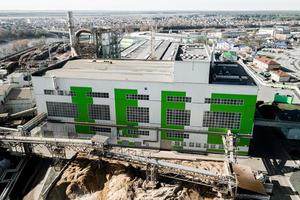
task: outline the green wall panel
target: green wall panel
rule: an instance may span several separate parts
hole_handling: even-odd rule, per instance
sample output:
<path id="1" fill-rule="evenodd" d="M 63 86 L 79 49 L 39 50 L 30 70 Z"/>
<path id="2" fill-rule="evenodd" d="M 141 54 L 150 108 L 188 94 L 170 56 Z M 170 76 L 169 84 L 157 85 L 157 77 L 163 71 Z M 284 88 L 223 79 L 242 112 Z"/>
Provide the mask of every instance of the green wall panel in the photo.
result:
<path id="1" fill-rule="evenodd" d="M 184 97 L 186 96 L 186 92 L 178 91 L 161 91 L 161 127 L 163 128 L 180 129 L 184 129 L 184 126 L 180 125 L 171 125 L 167 124 L 167 111 L 168 109 L 172 109 L 185 110 L 185 102 L 171 102 L 167 101 L 167 97 L 170 96 L 180 97 Z M 171 137 L 173 138 L 167 137 L 166 131 L 161 131 L 161 140 L 178 141 L 183 141 L 183 138 L 177 138 Z"/>
<path id="2" fill-rule="evenodd" d="M 230 94 L 226 94 L 212 93 L 211 98 L 216 99 L 230 99 L 243 100 L 245 104 L 241 105 L 227 105 L 213 104 L 213 102 L 210 106 L 210 111 L 217 112 L 237 112 L 241 113 L 241 119 L 240 128 L 231 130 L 233 133 L 246 134 L 252 134 L 253 124 L 256 105 L 256 100 L 257 96 L 255 95 L 244 95 Z M 221 136 L 212 135 L 208 135 L 208 143 L 211 144 L 223 144 Z M 240 146 L 249 146 L 250 140 L 248 139 L 240 139 L 237 145 Z M 209 128 L 208 130 L 212 132 L 227 132 L 228 129 L 224 128 Z"/>
<path id="3" fill-rule="evenodd" d="M 119 125 L 126 125 L 134 127 L 134 126 L 138 126 L 138 123 L 134 122 L 129 122 L 127 119 L 127 107 L 138 107 L 138 100 L 134 100 L 128 99 L 126 97 L 127 94 L 138 94 L 138 91 L 135 89 L 114 89 L 115 99 L 116 124 Z M 122 129 L 123 137 L 139 137 L 136 135 L 132 135 L 128 134 L 128 129 Z"/>
<path id="4" fill-rule="evenodd" d="M 79 87 L 73 86 L 69 89 L 76 95 L 72 96 L 72 103 L 76 105 L 78 110 L 78 115 L 75 119 L 76 122 L 84 122 L 95 123 L 95 120 L 89 118 L 89 105 L 93 104 L 93 98 L 88 96 L 88 93 L 92 92 L 92 88 L 90 87 Z M 90 134 L 95 134 L 93 133 L 95 132 L 91 131 L 89 126 L 79 125 L 75 125 L 75 129 L 77 133 Z"/>

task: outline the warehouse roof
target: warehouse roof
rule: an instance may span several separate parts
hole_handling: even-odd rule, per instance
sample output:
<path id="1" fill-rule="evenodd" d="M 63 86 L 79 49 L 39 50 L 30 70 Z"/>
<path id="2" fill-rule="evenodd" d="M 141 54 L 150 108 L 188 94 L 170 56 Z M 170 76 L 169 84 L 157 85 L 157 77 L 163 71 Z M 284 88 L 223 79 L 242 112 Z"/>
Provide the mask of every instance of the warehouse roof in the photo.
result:
<path id="1" fill-rule="evenodd" d="M 280 64 L 273 60 L 267 57 L 263 56 L 257 56 L 255 59 L 266 64 L 271 65 L 280 65 Z"/>
<path id="2" fill-rule="evenodd" d="M 181 45 L 180 43 L 165 39 L 153 40 L 151 45 L 151 40 L 145 39 L 136 42 L 124 50 L 122 51 L 121 55 L 122 59 L 137 60 L 150 60 L 173 61 L 200 61 L 209 62 L 210 58 L 209 57 L 209 52 L 206 46 L 202 44 L 189 44 Z M 153 57 L 152 59 L 151 52 L 151 47 L 153 47 Z"/>
<path id="3" fill-rule="evenodd" d="M 178 49 L 179 44 L 175 42 L 173 42 L 169 40 L 153 40 L 153 42 L 151 45 L 151 40 L 147 39 L 145 39 L 136 42 L 127 48 L 122 51 L 121 55 L 122 59 L 139 60 L 175 60 L 176 53 Z M 151 48 L 153 48 L 153 59 L 151 56 Z"/>
<path id="4" fill-rule="evenodd" d="M 61 68 L 50 70 L 46 72 L 45 76 L 52 77 L 75 78 L 90 79 L 113 80 L 140 81 L 165 82 L 173 82 L 174 78 L 173 72 L 174 70 L 174 62 L 162 61 L 153 61 L 121 60 L 96 60 L 81 59 L 77 60 L 72 60 L 68 62 Z"/>

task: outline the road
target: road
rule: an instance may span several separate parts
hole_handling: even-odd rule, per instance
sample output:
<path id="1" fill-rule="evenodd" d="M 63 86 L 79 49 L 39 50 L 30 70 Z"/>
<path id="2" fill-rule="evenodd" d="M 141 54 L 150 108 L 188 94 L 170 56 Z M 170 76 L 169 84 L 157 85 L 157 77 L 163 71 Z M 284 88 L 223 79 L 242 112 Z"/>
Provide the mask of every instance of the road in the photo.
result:
<path id="1" fill-rule="evenodd" d="M 242 60 L 239 60 L 238 62 L 254 80 L 258 86 L 259 88 L 257 100 L 260 100 L 266 102 L 273 102 L 275 94 L 278 93 L 282 95 L 290 95 L 294 96 L 294 103 L 300 103 L 300 89 L 296 86 L 298 85 L 290 84 L 284 84 L 286 85 L 279 83 L 268 83 L 261 79 L 256 73 L 245 64 L 244 64 Z"/>

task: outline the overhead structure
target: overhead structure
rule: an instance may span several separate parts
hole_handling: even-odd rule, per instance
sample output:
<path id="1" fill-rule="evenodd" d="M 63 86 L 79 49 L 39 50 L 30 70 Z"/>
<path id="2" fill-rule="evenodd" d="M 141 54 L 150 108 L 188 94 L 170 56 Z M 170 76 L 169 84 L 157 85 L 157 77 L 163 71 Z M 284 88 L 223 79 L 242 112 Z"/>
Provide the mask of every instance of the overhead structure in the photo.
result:
<path id="1" fill-rule="evenodd" d="M 75 152 L 93 152 L 97 155 L 116 160 L 119 160 L 137 164 L 141 166 L 141 167 L 146 166 L 146 168 L 150 167 L 152 171 L 152 176 L 151 180 L 156 180 L 155 176 L 159 176 L 195 184 L 207 186 L 212 188 L 224 197 L 230 198 L 235 196 L 234 192 L 237 185 L 236 177 L 231 173 L 229 168 L 223 173 L 214 172 L 206 169 L 196 168 L 179 164 L 172 163 L 164 160 L 157 159 L 146 157 L 138 150 L 134 152 L 133 151 L 127 152 L 122 148 L 118 147 L 111 148 L 107 143 L 108 137 L 98 136 L 91 139 L 78 139 L 56 138 L 48 138 L 28 136 L 21 136 L 21 133 L 17 133 L 13 135 L 0 135 L 1 142 L 0 147 L 9 149 L 12 152 L 30 155 L 30 154 L 35 153 L 35 148 L 39 149 L 38 152 L 45 156 L 50 156 L 44 151 L 39 151 L 43 148 L 49 151 L 51 157 L 65 158 L 66 150 L 72 150 Z M 31 146 L 32 151 L 26 151 L 27 144 Z M 224 167 L 228 167 L 228 165 L 224 165 Z"/>
<path id="2" fill-rule="evenodd" d="M 75 41 L 74 48 L 77 54 L 82 58 L 99 59 L 97 58 L 106 59 L 117 59 L 121 58 L 121 48 L 120 43 L 121 39 L 121 35 L 120 33 L 109 28 L 92 28 L 90 29 L 82 29 L 78 30 L 75 34 Z"/>
<path id="3" fill-rule="evenodd" d="M 97 59 L 97 58 L 108 59 L 117 59 L 121 58 L 121 48 L 120 44 L 121 40 L 121 33 L 117 31 L 110 28 L 104 27 L 94 27 L 86 29 L 80 29 L 75 33 L 75 28 L 73 14 L 70 10 L 68 13 L 68 19 L 69 35 L 71 48 L 76 51 L 74 53 L 82 58 Z"/>

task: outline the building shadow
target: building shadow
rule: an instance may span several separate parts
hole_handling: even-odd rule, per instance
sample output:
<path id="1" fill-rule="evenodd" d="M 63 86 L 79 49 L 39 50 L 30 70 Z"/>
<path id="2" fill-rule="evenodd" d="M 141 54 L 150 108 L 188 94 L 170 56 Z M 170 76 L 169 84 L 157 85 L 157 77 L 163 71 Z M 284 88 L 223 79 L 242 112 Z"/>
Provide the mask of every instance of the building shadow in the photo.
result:
<path id="1" fill-rule="evenodd" d="M 272 181 L 273 185 L 273 194 L 272 194 L 270 199 L 273 200 L 292 200 L 291 196 L 294 195 L 299 195 L 298 192 L 293 191 L 290 187 L 280 185 L 280 184 L 277 180 L 273 180 L 275 181 Z"/>
<path id="2" fill-rule="evenodd" d="M 280 69 L 285 72 L 290 73 L 294 73 L 296 72 L 285 67 L 282 67 L 281 65 Z"/>

